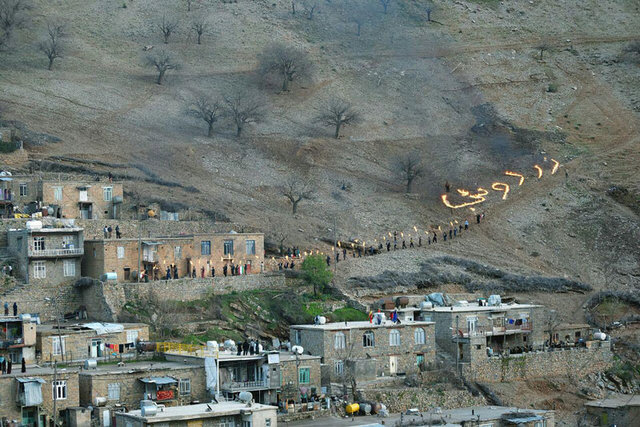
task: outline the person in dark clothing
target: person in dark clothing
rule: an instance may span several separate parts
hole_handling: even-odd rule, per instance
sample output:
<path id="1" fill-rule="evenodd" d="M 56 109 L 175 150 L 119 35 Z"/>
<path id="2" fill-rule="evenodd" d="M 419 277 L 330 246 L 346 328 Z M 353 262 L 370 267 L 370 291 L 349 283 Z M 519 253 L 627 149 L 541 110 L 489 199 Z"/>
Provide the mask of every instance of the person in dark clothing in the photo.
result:
<path id="1" fill-rule="evenodd" d="M 196 272 L 196 268 L 194 267 L 192 268 L 192 272 L 191 276 L 192 278 L 196 278 L 197 277 Z"/>
<path id="2" fill-rule="evenodd" d="M 26 372 L 26 361 L 24 357 L 23 357 L 21 361 L 21 372 L 24 373 Z"/>
<path id="3" fill-rule="evenodd" d="M 445 183 L 445 192 L 448 193 L 450 192 L 450 188 L 451 188 L 449 183 L 447 180 Z"/>
<path id="4" fill-rule="evenodd" d="M 215 277 L 215 268 L 212 264 L 211 271 L 211 276 L 212 278 Z"/>
<path id="5" fill-rule="evenodd" d="M 284 268 L 285 270 L 289 268 L 289 264 L 288 261 L 284 263 Z"/>
<path id="6" fill-rule="evenodd" d="M 481 215 L 480 214 L 476 214 L 477 225 L 478 224 L 480 224 Z"/>
<path id="7" fill-rule="evenodd" d="M 381 243 L 379 243 L 378 248 L 378 252 L 382 252 L 383 248 L 383 244 Z"/>
<path id="8" fill-rule="evenodd" d="M 7 316 L 9 315 L 9 304 L 10 303 L 6 302 L 4 304 L 4 315 Z"/>
<path id="9" fill-rule="evenodd" d="M 174 279 L 178 279 L 179 277 L 178 273 L 178 269 L 177 265 L 174 265 L 173 278 Z"/>
<path id="10" fill-rule="evenodd" d="M 343 249 L 343 260 L 346 260 L 347 252 L 347 250 L 345 249 Z"/>
<path id="11" fill-rule="evenodd" d="M 109 182 L 112 182 L 113 180 L 113 176 L 111 172 L 108 173 L 108 178 Z"/>
<path id="12" fill-rule="evenodd" d="M 108 233 L 108 238 L 111 239 L 112 237 L 113 228 L 109 225 L 107 229 Z"/>
<path id="13" fill-rule="evenodd" d="M 290 264 L 290 269 L 294 269 L 295 264 L 293 260 L 292 260 Z"/>
<path id="14" fill-rule="evenodd" d="M 457 235 L 457 228 L 454 228 L 453 231 L 453 236 L 456 237 Z"/>
<path id="15" fill-rule="evenodd" d="M 469 226 L 469 224 L 468 220 L 465 220 L 464 227 L 465 230 L 468 230 Z"/>
<path id="16" fill-rule="evenodd" d="M 362 250 L 359 246 L 357 250 L 358 254 L 358 257 L 362 257 Z"/>
<path id="17" fill-rule="evenodd" d="M 13 315 L 16 316 L 17 316 L 18 312 L 18 309 L 17 302 L 14 302 L 13 307 Z"/>
<path id="18" fill-rule="evenodd" d="M 340 253 L 338 252 L 336 252 L 335 259 L 336 265 L 339 261 L 340 257 Z"/>
<path id="19" fill-rule="evenodd" d="M 445 232 L 443 232 L 443 239 L 446 243 L 447 237 L 447 233 Z"/>
<path id="20" fill-rule="evenodd" d="M 387 248 L 388 253 L 390 250 L 391 243 L 389 242 L 387 242 L 386 246 Z"/>
<path id="21" fill-rule="evenodd" d="M 247 355 L 249 350 L 250 345 L 248 341 L 245 341 L 242 346 L 243 346 L 243 355 Z"/>
<path id="22" fill-rule="evenodd" d="M 370 246 L 370 255 L 373 256 L 374 254 L 374 247 L 372 246 Z"/>
<path id="23" fill-rule="evenodd" d="M 167 267 L 166 271 L 166 275 L 165 279 L 168 280 L 171 278 L 171 271 L 170 267 Z"/>
<path id="24" fill-rule="evenodd" d="M 278 264 L 278 269 L 280 272 L 283 268 L 283 266 L 281 262 L 279 263 Z"/>
<path id="25" fill-rule="evenodd" d="M 394 244 L 393 247 L 394 251 L 397 250 L 397 241 L 394 240 Z"/>
<path id="26" fill-rule="evenodd" d="M 451 240 L 452 237 L 452 233 L 453 235 L 451 228 L 449 231 L 449 237 Z"/>
<path id="27" fill-rule="evenodd" d="M 205 268 L 203 265 L 201 268 L 201 278 L 204 278 L 205 276 Z"/>
<path id="28" fill-rule="evenodd" d="M 394 231 L 393 238 L 394 236 L 394 241 L 398 240 L 397 239 L 397 231 Z"/>
<path id="29" fill-rule="evenodd" d="M 119 225 L 116 225 L 115 230 L 116 234 L 116 238 L 119 239 L 120 239 L 122 235 L 121 234 L 119 227 Z"/>
<path id="30" fill-rule="evenodd" d="M 242 354 L 243 346 L 243 342 L 239 342 L 237 345 L 237 354 L 238 356 Z"/>
<path id="31" fill-rule="evenodd" d="M 431 238 L 432 237 L 428 236 L 428 245 L 432 244 L 431 243 Z"/>
<path id="32" fill-rule="evenodd" d="M 228 273 L 228 267 L 226 263 L 223 267 L 223 275 L 226 277 Z"/>
<path id="33" fill-rule="evenodd" d="M 251 342 L 249 344 L 249 355 L 253 355 L 254 353 L 254 349 L 253 340 L 251 340 Z"/>
<path id="34" fill-rule="evenodd" d="M 459 224 L 459 232 L 462 232 L 463 227 L 462 224 Z"/>
<path id="35" fill-rule="evenodd" d="M 327 266 L 330 266 L 330 262 L 331 258 L 329 255 L 327 255 L 326 260 Z"/>
<path id="36" fill-rule="evenodd" d="M 404 239 L 402 242 L 402 249 L 406 249 L 407 248 L 406 243 L 406 242 Z"/>
<path id="37" fill-rule="evenodd" d="M 421 247 L 422 243 L 422 240 L 420 235 L 418 242 L 418 247 Z"/>
<path id="38" fill-rule="evenodd" d="M 437 235 L 434 231 L 433 235 L 433 239 L 432 240 L 434 244 L 437 243 Z"/>
<path id="39" fill-rule="evenodd" d="M 410 242 L 409 246 L 410 248 L 414 248 L 414 243 L 412 238 L 410 238 Z"/>

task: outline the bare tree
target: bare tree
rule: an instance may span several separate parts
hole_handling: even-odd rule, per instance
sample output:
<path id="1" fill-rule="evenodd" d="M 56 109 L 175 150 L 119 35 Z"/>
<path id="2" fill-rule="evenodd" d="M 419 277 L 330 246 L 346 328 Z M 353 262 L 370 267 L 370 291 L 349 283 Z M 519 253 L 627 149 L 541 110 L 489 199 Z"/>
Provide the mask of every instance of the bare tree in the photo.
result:
<path id="1" fill-rule="evenodd" d="M 313 20 L 314 14 L 317 10 L 318 6 L 318 1 L 316 0 L 304 0 L 303 5 L 305 13 L 305 15 L 308 20 Z"/>
<path id="2" fill-rule="evenodd" d="M 339 138 L 341 128 L 347 125 L 356 124 L 361 121 L 360 114 L 354 110 L 351 104 L 339 98 L 335 97 L 330 99 L 317 110 L 318 114 L 315 119 L 317 123 L 335 127 L 334 138 Z"/>
<path id="3" fill-rule="evenodd" d="M 292 174 L 281 187 L 280 190 L 281 194 L 287 198 L 291 204 L 292 208 L 292 213 L 294 216 L 297 212 L 298 205 L 301 201 L 308 200 L 313 200 L 315 197 L 315 192 L 310 182 L 293 175 Z"/>
<path id="4" fill-rule="evenodd" d="M 47 37 L 39 43 L 39 50 L 46 54 L 48 61 L 48 70 L 51 70 L 55 59 L 63 56 L 64 47 L 61 39 L 65 36 L 65 28 L 64 24 L 57 22 L 47 22 Z"/>
<path id="5" fill-rule="evenodd" d="M 213 126 L 220 118 L 223 112 L 223 107 L 221 103 L 216 100 L 214 100 L 207 96 L 203 95 L 198 95 L 188 107 L 187 114 L 191 116 L 202 120 L 206 122 L 208 126 L 207 136 L 211 137 L 213 133 Z"/>
<path id="6" fill-rule="evenodd" d="M 549 345 L 553 344 L 554 340 L 554 336 L 561 322 L 559 318 L 557 310 L 546 310 L 543 318 L 545 330 L 548 334 L 548 341 Z"/>
<path id="7" fill-rule="evenodd" d="M 341 370 L 334 364 L 333 371 L 337 383 L 342 383 L 343 389 L 343 397 L 349 401 L 349 389 L 351 389 L 351 399 L 356 399 L 357 388 L 356 367 L 355 365 L 357 361 L 355 349 L 355 340 L 361 338 L 358 334 L 356 339 L 352 339 L 351 335 L 345 336 L 345 344 L 344 348 L 336 349 L 334 357 L 337 359 L 334 363 L 339 364 Z"/>
<path id="8" fill-rule="evenodd" d="M 264 52 L 259 55 L 259 71 L 263 76 L 267 77 L 272 74 L 278 75 L 282 82 L 282 91 L 288 91 L 289 87 L 289 83 L 295 80 L 303 80 L 310 77 L 312 67 L 307 55 L 304 51 L 278 43 L 267 48 Z"/>
<path id="9" fill-rule="evenodd" d="M 236 125 L 236 136 L 240 137 L 245 125 L 251 123 L 258 123 L 262 118 L 262 104 L 259 100 L 245 92 L 237 92 L 224 98 L 227 109 L 227 113 Z"/>
<path id="10" fill-rule="evenodd" d="M 424 6 L 425 8 L 425 12 L 427 16 L 427 22 L 431 22 L 431 15 L 435 8 L 435 5 L 431 4 L 433 3 L 428 3 Z"/>
<path id="11" fill-rule="evenodd" d="M 422 164 L 421 155 L 417 152 L 411 152 L 394 159 L 393 168 L 397 176 L 402 179 L 406 186 L 405 189 L 405 193 L 411 193 L 412 185 L 415 179 L 424 175 L 424 168 Z"/>
<path id="12" fill-rule="evenodd" d="M 176 70 L 180 68 L 181 64 L 174 56 L 171 52 L 165 51 L 164 49 L 160 49 L 152 53 L 147 56 L 145 60 L 145 65 L 148 67 L 155 67 L 158 73 L 158 78 L 157 76 L 156 83 L 161 86 L 166 72 L 170 70 Z"/>
<path id="13" fill-rule="evenodd" d="M 388 7 L 391 2 L 391 0 L 380 0 L 380 2 L 383 8 L 384 14 L 387 14 L 388 10 Z"/>
<path id="14" fill-rule="evenodd" d="M 28 24 L 29 20 L 28 12 L 33 6 L 31 0 L 0 0 L 0 49 L 2 49 L 9 45 L 15 30 L 23 28 Z"/>
<path id="15" fill-rule="evenodd" d="M 549 51 L 552 47 L 552 45 L 548 42 L 550 41 L 542 40 L 537 46 L 536 44 L 536 49 L 539 50 L 539 55 L 540 53 L 539 59 L 543 61 L 543 56 L 545 51 Z"/>
<path id="16" fill-rule="evenodd" d="M 177 19 L 166 18 L 166 15 L 163 15 L 162 20 L 158 25 L 159 28 L 163 34 L 164 44 L 168 44 L 169 38 L 172 34 L 176 32 L 179 25 Z"/>
<path id="17" fill-rule="evenodd" d="M 201 39 L 204 33 L 208 31 L 208 24 L 206 20 L 203 16 L 197 18 L 192 22 L 191 29 L 196 32 L 197 38 L 197 44 L 201 45 Z"/>
<path id="18" fill-rule="evenodd" d="M 296 13 L 296 0 L 291 0 L 291 3 L 292 15 L 295 15 Z"/>

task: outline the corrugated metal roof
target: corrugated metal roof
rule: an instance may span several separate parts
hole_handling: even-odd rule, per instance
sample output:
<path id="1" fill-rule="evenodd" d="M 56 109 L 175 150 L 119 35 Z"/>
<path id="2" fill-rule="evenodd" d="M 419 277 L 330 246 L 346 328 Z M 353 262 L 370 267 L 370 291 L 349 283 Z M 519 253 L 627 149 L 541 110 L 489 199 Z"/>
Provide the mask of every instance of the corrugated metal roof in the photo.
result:
<path id="1" fill-rule="evenodd" d="M 168 384 L 177 383 L 178 381 L 171 377 L 150 377 L 148 378 L 141 378 L 140 381 L 144 383 L 162 385 Z"/>

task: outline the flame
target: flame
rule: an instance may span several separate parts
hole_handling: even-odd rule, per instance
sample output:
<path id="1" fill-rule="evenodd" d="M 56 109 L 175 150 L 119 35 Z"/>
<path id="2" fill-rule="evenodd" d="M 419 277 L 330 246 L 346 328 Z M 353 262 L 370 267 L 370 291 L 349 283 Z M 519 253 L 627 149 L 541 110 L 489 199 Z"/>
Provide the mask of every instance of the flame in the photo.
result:
<path id="1" fill-rule="evenodd" d="M 453 221 L 457 224 L 458 224 L 458 221 L 456 220 Z"/>
<path id="2" fill-rule="evenodd" d="M 389 237 L 393 237 L 392 236 L 391 232 L 388 232 Z"/>
<path id="3" fill-rule="evenodd" d="M 473 212 L 477 211 L 476 210 L 475 208 L 471 207 L 468 209 Z"/>
<path id="4" fill-rule="evenodd" d="M 551 160 L 554 164 L 554 165 L 551 172 L 552 175 L 556 173 L 558 168 L 560 164 L 559 162 L 554 159 L 551 159 Z"/>
<path id="5" fill-rule="evenodd" d="M 519 184 L 517 185 L 521 186 L 524 182 L 525 178 L 522 174 L 515 172 L 509 171 L 505 171 L 504 174 L 508 176 L 519 177 Z"/>
<path id="6" fill-rule="evenodd" d="M 498 182 L 494 182 L 492 185 L 492 189 L 496 191 L 503 191 L 502 199 L 505 200 L 507 199 L 507 194 L 509 193 L 510 189 L 509 185 L 505 183 Z"/>
<path id="7" fill-rule="evenodd" d="M 543 172 L 542 168 L 538 165 L 537 164 L 533 166 L 537 171 L 538 173 L 538 179 L 539 179 L 543 176 Z"/>
<path id="8" fill-rule="evenodd" d="M 462 195 L 474 199 L 474 202 L 469 202 L 463 203 L 456 205 L 451 204 L 448 199 L 448 195 L 446 194 L 441 195 L 441 199 L 446 206 L 453 209 L 458 209 L 463 207 L 470 206 L 484 202 L 486 200 L 485 196 L 489 193 L 487 190 L 478 186 L 477 193 L 473 194 L 466 190 L 460 189 L 456 190 Z"/>
<path id="9" fill-rule="evenodd" d="M 546 163 L 547 160 L 547 158 L 545 155 L 543 159 Z"/>
<path id="10" fill-rule="evenodd" d="M 413 228 L 416 233 L 418 231 L 416 226 L 413 227 Z"/>
<path id="11" fill-rule="evenodd" d="M 339 247 L 341 247 L 341 243 L 339 240 L 337 243 L 338 248 Z"/>
<path id="12" fill-rule="evenodd" d="M 401 233 L 401 237 L 404 237 L 404 233 L 402 231 Z"/>

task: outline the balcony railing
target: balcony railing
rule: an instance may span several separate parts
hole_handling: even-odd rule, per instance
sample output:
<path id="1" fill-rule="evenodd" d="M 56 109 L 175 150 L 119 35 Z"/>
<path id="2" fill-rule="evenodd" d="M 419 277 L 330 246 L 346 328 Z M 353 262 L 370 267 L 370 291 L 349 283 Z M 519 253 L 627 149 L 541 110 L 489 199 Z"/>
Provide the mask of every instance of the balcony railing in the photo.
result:
<path id="1" fill-rule="evenodd" d="M 32 249 L 30 248 L 27 254 L 31 257 L 46 257 L 63 256 L 67 256 L 84 255 L 84 248 L 70 248 L 48 249 Z"/>
<path id="2" fill-rule="evenodd" d="M 467 328 L 461 328 L 462 336 L 467 337 L 471 336 L 494 335 L 499 335 L 504 334 L 508 332 L 528 332 L 532 331 L 533 327 L 532 322 L 527 322 L 519 325 L 513 324 L 509 324 L 502 326 L 476 326 L 475 329 L 470 330 Z"/>
<path id="3" fill-rule="evenodd" d="M 18 345 L 23 343 L 23 339 L 21 338 L 15 338 L 11 340 L 0 340 L 0 348 L 2 349 L 6 349 L 14 345 Z"/>
<path id="4" fill-rule="evenodd" d="M 223 386 L 224 389 L 232 391 L 251 389 L 260 388 L 267 388 L 268 386 L 267 382 L 263 380 L 258 381 L 248 381 L 236 382 L 236 381 L 224 383 Z"/>

